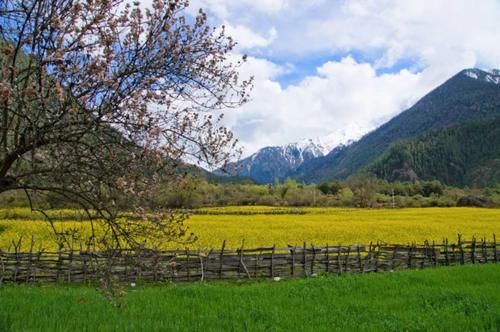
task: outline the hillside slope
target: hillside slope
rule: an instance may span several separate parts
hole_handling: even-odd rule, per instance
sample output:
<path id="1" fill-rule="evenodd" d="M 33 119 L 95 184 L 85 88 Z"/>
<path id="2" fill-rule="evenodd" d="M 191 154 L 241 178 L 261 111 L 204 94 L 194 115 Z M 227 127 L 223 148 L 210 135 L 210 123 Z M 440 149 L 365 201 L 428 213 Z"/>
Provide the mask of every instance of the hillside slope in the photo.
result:
<path id="1" fill-rule="evenodd" d="M 427 180 L 432 180 L 436 179 L 450 185 L 462 186 L 466 185 L 483 186 L 499 182 L 500 178 L 500 116 L 493 119 L 482 120 L 453 126 L 444 130 L 435 131 L 418 137 L 414 139 L 397 143 L 391 146 L 383 155 L 367 169 L 379 177 L 390 181 Z"/>

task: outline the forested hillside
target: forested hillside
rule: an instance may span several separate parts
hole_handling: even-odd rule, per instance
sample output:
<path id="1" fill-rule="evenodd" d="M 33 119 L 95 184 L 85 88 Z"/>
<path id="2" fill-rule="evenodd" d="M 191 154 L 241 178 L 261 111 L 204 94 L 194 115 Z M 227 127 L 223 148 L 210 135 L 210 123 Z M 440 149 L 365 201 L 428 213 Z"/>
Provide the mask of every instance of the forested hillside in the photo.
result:
<path id="1" fill-rule="evenodd" d="M 434 131 L 414 139 L 398 143 L 390 147 L 388 151 L 368 169 L 381 178 L 391 181 L 438 180 L 447 184 L 461 186 L 467 185 L 480 186 L 491 185 L 500 181 L 500 117 L 453 126 L 445 130 Z"/>

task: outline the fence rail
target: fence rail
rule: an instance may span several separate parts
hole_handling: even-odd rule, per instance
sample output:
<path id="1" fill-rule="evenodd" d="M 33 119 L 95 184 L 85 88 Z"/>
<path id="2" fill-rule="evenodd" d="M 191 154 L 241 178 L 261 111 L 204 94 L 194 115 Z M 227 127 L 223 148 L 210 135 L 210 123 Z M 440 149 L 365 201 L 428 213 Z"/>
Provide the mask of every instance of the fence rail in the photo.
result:
<path id="1" fill-rule="evenodd" d="M 450 243 L 446 240 L 440 243 L 428 242 L 421 244 L 393 244 L 379 243 L 347 245 L 303 246 L 289 246 L 285 248 L 273 247 L 225 249 L 225 241 L 221 248 L 204 251 L 198 250 L 152 251 L 132 251 L 126 250 L 102 252 L 94 252 L 78 250 L 53 252 L 46 251 L 30 252 L 0 252 L 0 283 L 10 282 L 19 283 L 42 282 L 88 282 L 99 280 L 105 273 L 120 281 L 132 282 L 137 280 L 152 281 L 182 281 L 297 277 L 312 276 L 323 273 L 339 274 L 350 273 L 364 273 L 465 264 L 499 263 L 500 249 L 494 236 L 493 241 L 479 240 L 464 241 L 459 237 L 457 243 Z"/>

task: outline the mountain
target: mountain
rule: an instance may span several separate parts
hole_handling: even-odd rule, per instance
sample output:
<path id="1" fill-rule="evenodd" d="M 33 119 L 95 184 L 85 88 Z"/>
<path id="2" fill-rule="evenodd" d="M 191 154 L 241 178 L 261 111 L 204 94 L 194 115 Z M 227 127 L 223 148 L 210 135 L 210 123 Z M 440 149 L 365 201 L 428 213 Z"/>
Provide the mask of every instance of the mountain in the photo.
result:
<path id="1" fill-rule="evenodd" d="M 291 174 L 304 163 L 309 162 L 325 155 L 334 149 L 340 146 L 345 146 L 352 143 L 354 139 L 358 139 L 365 131 L 356 124 L 352 124 L 340 130 L 322 138 L 306 139 L 298 142 L 280 146 L 265 147 L 248 157 L 232 164 L 228 165 L 224 171 L 220 170 L 215 172 L 216 176 L 224 174 L 250 178 L 260 183 L 271 183 L 277 180 L 282 180 Z"/>
<path id="2" fill-rule="evenodd" d="M 220 175 L 226 174 L 232 176 L 237 176 L 248 177 L 260 183 L 271 183 L 276 180 L 280 180 L 286 177 L 289 173 L 293 171 L 303 163 L 307 161 L 324 155 L 325 147 L 312 140 L 289 144 L 284 146 L 265 147 L 252 155 L 235 163 L 229 164 L 224 171 L 219 170 L 214 173 Z"/>
<path id="3" fill-rule="evenodd" d="M 394 144 L 378 159 L 367 169 L 378 177 L 391 181 L 426 180 L 438 180 L 449 185 L 462 186 L 466 185 L 480 187 L 500 182 L 500 115 L 494 118 L 468 122 L 452 126 L 443 130 L 434 131 L 407 141 L 402 141 Z"/>
<path id="4" fill-rule="evenodd" d="M 500 70 L 485 71 L 477 69 L 466 69 L 457 74 L 419 100 L 416 104 L 377 129 L 369 133 L 353 144 L 340 149 L 335 149 L 327 155 L 311 161 L 305 162 L 296 169 L 291 176 L 299 180 L 307 182 L 317 182 L 328 179 L 345 178 L 354 173 L 366 168 L 384 153 L 388 147 L 392 144 L 402 140 L 407 140 L 434 131 L 470 121 L 492 118 L 500 114 Z"/>

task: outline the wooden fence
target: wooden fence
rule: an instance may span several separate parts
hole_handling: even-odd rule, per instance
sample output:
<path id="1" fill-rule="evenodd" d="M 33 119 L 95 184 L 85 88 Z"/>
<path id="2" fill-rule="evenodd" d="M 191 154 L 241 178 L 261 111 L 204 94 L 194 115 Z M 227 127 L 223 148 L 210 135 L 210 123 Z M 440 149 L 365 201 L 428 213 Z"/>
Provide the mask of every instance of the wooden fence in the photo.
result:
<path id="1" fill-rule="evenodd" d="M 459 237 L 457 243 L 450 243 L 446 240 L 441 243 L 405 244 L 396 244 L 374 243 L 367 245 L 305 246 L 290 246 L 286 248 L 266 247 L 249 249 L 241 248 L 235 250 L 225 249 L 225 242 L 220 249 L 214 250 L 138 251 L 132 252 L 127 250 L 108 252 L 70 251 L 50 252 L 46 251 L 30 252 L 0 252 L 0 283 L 11 282 L 19 283 L 42 282 L 90 282 L 98 280 L 106 273 L 119 281 L 130 282 L 138 280 L 149 281 L 188 281 L 233 279 L 282 278 L 312 276 L 325 273 L 337 274 L 352 273 L 364 273 L 465 264 L 498 263 L 500 252 L 494 235 L 493 241 L 479 240 L 464 241 Z"/>

